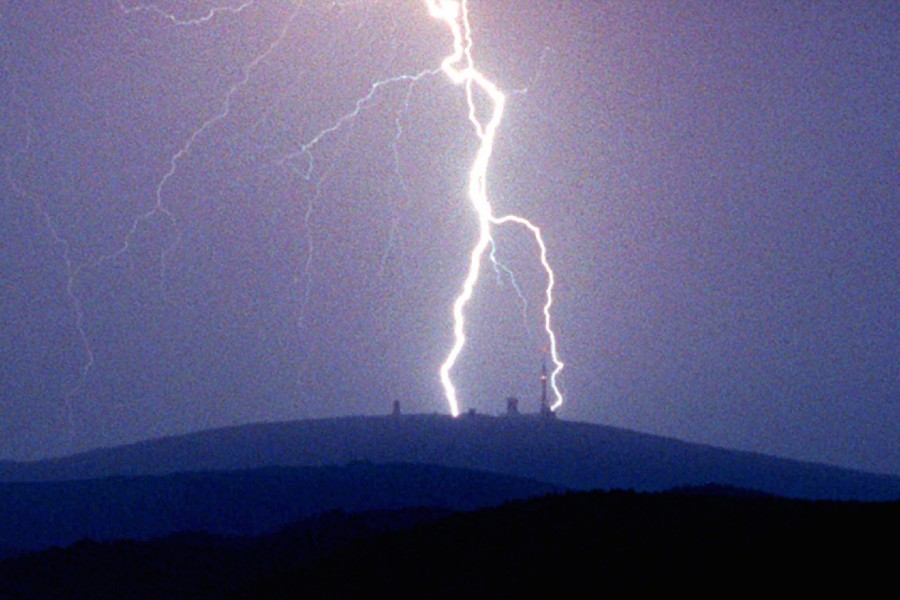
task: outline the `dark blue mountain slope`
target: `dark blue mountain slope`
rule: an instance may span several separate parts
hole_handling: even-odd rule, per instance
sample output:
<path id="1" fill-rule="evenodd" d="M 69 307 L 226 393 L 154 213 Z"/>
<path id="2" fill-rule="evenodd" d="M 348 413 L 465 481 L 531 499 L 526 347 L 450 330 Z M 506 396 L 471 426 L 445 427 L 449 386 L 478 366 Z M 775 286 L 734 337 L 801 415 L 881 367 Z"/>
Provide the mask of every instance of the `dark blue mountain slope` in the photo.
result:
<path id="1" fill-rule="evenodd" d="M 650 492 L 682 486 L 726 485 L 789 497 L 819 499 L 891 500 L 900 498 L 900 477 L 865 473 L 835 467 L 701 445 L 606 426 L 524 416 L 518 418 L 474 416 L 455 419 L 441 415 L 414 415 L 399 417 L 354 417 L 245 425 L 165 438 L 33 463 L 7 463 L 0 465 L 0 481 L 31 481 L 96 478 L 117 475 L 145 475 L 204 470 L 245 469 L 279 465 L 328 465 L 360 460 L 376 463 L 407 462 L 477 469 L 523 477 L 575 489 L 631 489 Z"/>

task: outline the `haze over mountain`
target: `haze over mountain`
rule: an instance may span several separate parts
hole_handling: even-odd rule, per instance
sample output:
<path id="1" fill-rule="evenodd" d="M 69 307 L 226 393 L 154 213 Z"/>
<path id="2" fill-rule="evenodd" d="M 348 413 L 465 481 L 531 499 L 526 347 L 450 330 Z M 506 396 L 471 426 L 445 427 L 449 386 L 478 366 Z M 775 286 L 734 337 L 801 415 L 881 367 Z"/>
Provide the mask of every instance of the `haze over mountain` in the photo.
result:
<path id="1" fill-rule="evenodd" d="M 632 489 L 642 491 L 663 490 L 683 486 L 721 484 L 795 498 L 889 500 L 900 499 L 900 477 L 872 474 L 834 467 L 712 447 L 605 426 L 532 417 L 495 417 L 472 415 L 457 419 L 439 415 L 411 415 L 399 417 L 354 417 L 246 425 L 165 438 L 32 463 L 0 463 L 0 481 L 52 481 L 120 476 L 158 475 L 193 471 L 249 469 L 272 466 L 319 466 L 361 461 L 376 463 L 418 463 L 482 470 L 535 480 L 572 489 Z"/>

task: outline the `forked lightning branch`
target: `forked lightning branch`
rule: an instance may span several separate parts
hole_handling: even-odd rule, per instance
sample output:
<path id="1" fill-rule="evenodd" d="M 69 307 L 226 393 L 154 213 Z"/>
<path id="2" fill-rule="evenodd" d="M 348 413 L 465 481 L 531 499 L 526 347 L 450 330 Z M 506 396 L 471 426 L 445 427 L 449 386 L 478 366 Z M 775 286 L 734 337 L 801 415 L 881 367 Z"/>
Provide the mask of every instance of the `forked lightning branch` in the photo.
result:
<path id="1" fill-rule="evenodd" d="M 506 98 L 502 92 L 475 67 L 472 55 L 472 39 L 467 0 L 424 0 L 431 16 L 444 22 L 451 31 L 453 39 L 453 51 L 442 61 L 441 68 L 454 84 L 464 88 L 468 105 L 468 117 L 481 141 L 469 174 L 468 187 L 469 199 L 478 216 L 479 237 L 470 255 L 469 269 L 460 294 L 453 303 L 453 324 L 454 342 L 449 354 L 440 369 L 440 378 L 452 415 L 457 416 L 460 412 L 459 401 L 451 373 L 466 343 L 465 320 L 465 307 L 472 297 L 479 277 L 483 257 L 492 242 L 491 231 L 493 226 L 515 224 L 525 227 L 532 233 L 540 251 L 540 259 L 548 279 L 543 310 L 544 326 L 549 342 L 549 352 L 553 367 L 548 379 L 555 398 L 550 408 L 553 412 L 562 405 L 563 399 L 557 380 L 564 366 L 558 354 L 556 337 L 551 324 L 551 309 L 553 302 L 554 273 L 548 261 L 546 247 L 540 229 L 526 218 L 516 215 L 494 216 L 488 196 L 487 172 L 497 131 L 503 116 Z M 475 101 L 477 90 L 490 102 L 490 114 L 486 122 L 478 119 Z"/>
<path id="2" fill-rule="evenodd" d="M 298 153 L 307 161 L 303 174 L 306 181 L 311 178 L 314 162 L 313 152 L 324 138 L 335 133 L 347 122 L 355 118 L 380 90 L 390 84 L 413 83 L 425 76 L 443 74 L 464 91 L 468 108 L 468 119 L 480 143 L 468 175 L 467 196 L 478 217 L 478 239 L 469 252 L 468 269 L 460 291 L 452 306 L 453 343 L 439 370 L 439 377 L 451 414 L 456 417 L 462 410 L 452 375 L 466 344 L 466 307 L 474 295 L 485 255 L 498 266 L 493 252 L 495 247 L 492 231 L 495 227 L 514 225 L 526 228 L 534 238 L 547 279 L 542 315 L 547 342 L 547 353 L 552 364 L 549 376 L 549 386 L 553 396 L 547 407 L 553 412 L 563 404 L 563 397 L 557 380 L 564 366 L 558 355 L 557 340 L 551 322 L 555 277 L 547 256 L 547 249 L 540 229 L 528 219 L 514 214 L 498 216 L 494 214 L 488 193 L 488 169 L 496 137 L 504 112 L 506 97 L 498 87 L 476 68 L 472 53 L 473 41 L 467 0 L 423 0 L 429 15 L 447 27 L 452 39 L 452 49 L 439 66 L 414 75 L 402 75 L 374 82 L 367 94 L 357 99 L 350 111 L 301 145 Z M 120 248 L 110 255 L 101 257 L 98 264 L 127 252 L 139 226 L 152 217 L 162 215 L 178 230 L 175 216 L 167 207 L 164 197 L 166 185 L 177 173 L 180 160 L 190 154 L 193 147 L 208 129 L 229 116 L 233 96 L 248 83 L 251 73 L 283 43 L 288 30 L 302 12 L 302 3 L 294 3 L 294 9 L 277 36 L 263 53 L 244 66 L 242 78 L 230 88 L 217 112 L 196 128 L 169 161 L 169 168 L 157 183 L 154 204 L 149 211 L 136 217 Z M 257 5 L 256 0 L 247 0 L 235 7 L 216 7 L 199 17 L 191 19 L 180 18 L 152 4 L 128 4 L 119 0 L 118 5 L 125 14 L 144 13 L 154 14 L 180 27 L 200 27 L 220 15 L 237 15 Z M 165 279 L 165 262 L 173 247 L 163 249 L 161 276 Z M 86 378 L 92 363 L 85 366 L 82 379 Z M 476 97 L 487 106 L 476 108 Z M 80 300 L 73 296 L 73 301 L 80 310 Z M 311 261 L 312 251 L 310 247 L 307 269 Z M 85 346 L 90 353 L 90 345 L 85 337 Z M 446 115 L 449 120 L 463 116 Z M 546 387 L 548 375 L 542 376 Z M 487 119 L 478 116 L 487 113 Z"/>

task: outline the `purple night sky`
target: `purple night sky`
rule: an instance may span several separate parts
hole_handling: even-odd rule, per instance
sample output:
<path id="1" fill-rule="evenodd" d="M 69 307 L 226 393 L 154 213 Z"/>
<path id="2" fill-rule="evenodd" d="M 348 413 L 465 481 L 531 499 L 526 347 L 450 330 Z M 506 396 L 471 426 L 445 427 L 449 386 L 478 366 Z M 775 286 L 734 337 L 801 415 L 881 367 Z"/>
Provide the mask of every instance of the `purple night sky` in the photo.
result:
<path id="1" fill-rule="evenodd" d="M 270 0 L 158 1 L 5 2 L 0 12 L 0 459 L 29 459 L 179 432 L 253 421 L 387 413 L 394 398 L 409 412 L 448 412 L 437 373 L 452 341 L 450 313 L 478 230 L 464 190 L 476 143 L 461 91 L 440 74 L 381 86 L 358 114 L 305 153 L 302 146 L 346 116 L 378 80 L 434 69 L 450 50 L 450 36 L 418 0 L 300 1 Z M 510 97 L 489 172 L 496 213 L 518 212 L 542 227 L 558 280 L 554 317 L 563 361 L 564 419 L 590 421 L 717 445 L 900 475 L 900 197 L 898 193 L 900 12 L 892 2 L 593 2 L 469 0 L 476 62 Z M 528 305 L 524 308 L 508 276 L 486 265 L 468 316 L 469 343 L 454 374 L 463 408 L 498 414 L 511 394 L 529 411 L 537 409 L 542 348 L 540 308 L 545 278 L 531 237 L 512 227 L 497 234 L 497 255 L 514 274 Z"/>

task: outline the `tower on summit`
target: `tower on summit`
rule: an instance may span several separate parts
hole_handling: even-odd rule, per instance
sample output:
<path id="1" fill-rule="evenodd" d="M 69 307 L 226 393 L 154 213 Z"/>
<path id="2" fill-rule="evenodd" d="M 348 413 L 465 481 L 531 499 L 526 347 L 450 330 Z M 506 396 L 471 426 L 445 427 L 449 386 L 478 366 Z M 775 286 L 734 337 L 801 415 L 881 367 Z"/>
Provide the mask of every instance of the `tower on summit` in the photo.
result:
<path id="1" fill-rule="evenodd" d="M 555 416 L 549 405 L 547 398 L 547 383 L 548 377 L 546 363 L 546 359 L 543 360 L 541 372 L 541 381 L 542 391 L 540 405 L 540 416 L 546 418 L 553 418 Z"/>

